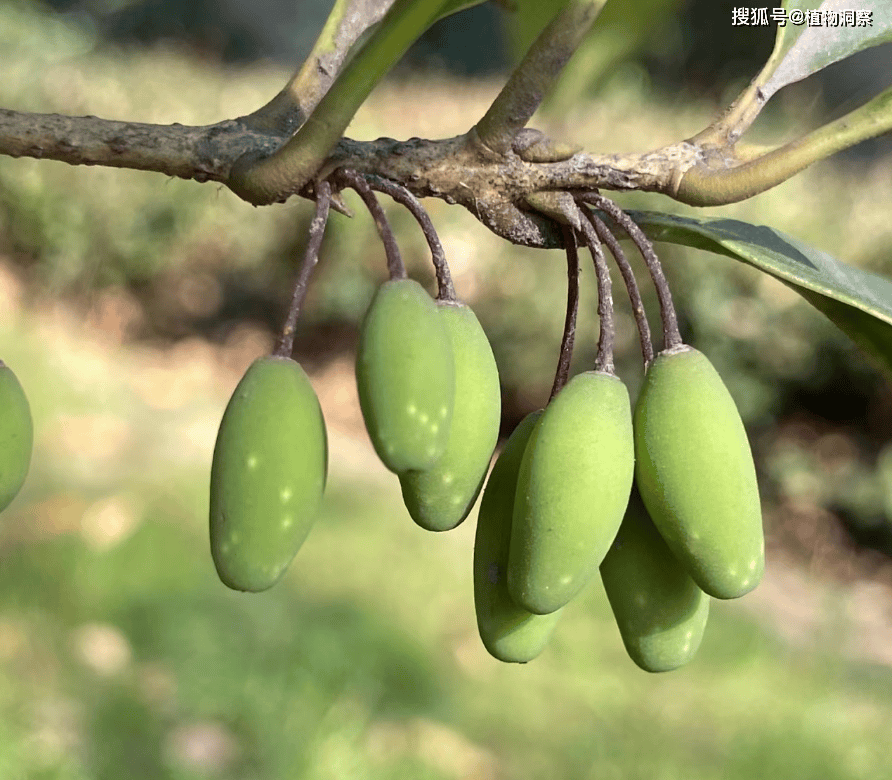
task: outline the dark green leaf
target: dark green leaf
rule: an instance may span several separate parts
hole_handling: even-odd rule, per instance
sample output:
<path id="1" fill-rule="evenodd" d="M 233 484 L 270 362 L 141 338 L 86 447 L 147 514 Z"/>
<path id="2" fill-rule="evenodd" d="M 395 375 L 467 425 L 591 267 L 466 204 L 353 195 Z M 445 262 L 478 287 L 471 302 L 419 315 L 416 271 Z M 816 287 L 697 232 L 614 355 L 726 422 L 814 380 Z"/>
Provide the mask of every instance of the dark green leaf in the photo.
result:
<path id="1" fill-rule="evenodd" d="M 690 246 L 741 260 L 766 272 L 787 284 L 823 313 L 892 375 L 892 280 L 852 267 L 771 227 L 754 225 L 742 221 L 725 218 L 695 218 L 652 212 L 629 212 L 631 216 L 652 240 Z"/>
<path id="2" fill-rule="evenodd" d="M 827 0 L 819 5 L 815 0 L 785 0 L 784 9 L 788 12 L 817 10 L 832 13 L 848 11 L 858 14 L 863 12 L 870 14 L 870 25 L 859 26 L 857 20 L 855 25 L 825 26 L 808 24 L 794 25 L 788 22 L 783 28 L 779 26 L 775 51 L 772 56 L 773 72 L 764 85 L 762 91 L 766 98 L 785 86 L 803 79 L 842 59 L 864 49 L 892 40 L 892 9 L 888 0 Z"/>

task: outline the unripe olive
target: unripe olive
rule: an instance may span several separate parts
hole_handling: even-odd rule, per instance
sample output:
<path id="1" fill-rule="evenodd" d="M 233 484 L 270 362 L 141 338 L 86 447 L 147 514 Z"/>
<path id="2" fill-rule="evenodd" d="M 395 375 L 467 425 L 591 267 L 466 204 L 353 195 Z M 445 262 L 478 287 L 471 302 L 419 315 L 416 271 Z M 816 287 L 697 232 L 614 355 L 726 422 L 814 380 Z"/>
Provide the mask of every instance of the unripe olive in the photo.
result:
<path id="1" fill-rule="evenodd" d="M 212 555 L 220 579 L 231 588 L 244 591 L 264 591 L 278 581 L 305 540 L 318 513 L 327 475 L 327 433 L 318 399 L 302 366 L 289 358 L 270 356 L 257 359 L 248 369 L 232 395 L 221 422 L 214 451 L 210 491 L 210 538 Z"/>
<path id="2" fill-rule="evenodd" d="M 574 376 L 549 404 L 530 438 L 520 469 L 513 518 L 508 575 L 509 590 L 516 604 L 539 615 L 553 612 L 568 603 L 597 571 L 618 530 L 628 502 L 632 484 L 634 465 L 631 411 L 628 393 L 623 383 L 613 374 L 591 371 Z"/>
<path id="3" fill-rule="evenodd" d="M 22 387 L 14 373 L 4 362 L 0 359 L 0 511 L 6 508 L 20 491 L 29 470 L 33 445 L 33 425 L 29 403 Z"/>
<path id="4" fill-rule="evenodd" d="M 488 339 L 472 310 L 466 305 L 442 303 L 437 309 L 450 337 L 455 367 L 455 403 L 445 452 L 432 468 L 422 471 L 408 471 L 399 475 L 405 505 L 416 523 L 427 530 L 444 531 L 455 527 L 465 519 L 471 510 L 483 484 L 498 437 L 501 408 L 499 377 L 496 363 Z"/>
<path id="5" fill-rule="evenodd" d="M 379 288 L 368 310 L 362 327 L 357 357 L 356 375 L 359 398 L 365 423 L 376 452 L 387 468 L 396 473 L 430 468 L 441 458 L 446 448 L 453 410 L 455 389 L 454 362 L 449 335 L 435 303 L 418 283 L 409 279 L 387 281 Z"/>
<path id="6" fill-rule="evenodd" d="M 479 634 L 486 649 L 494 657 L 504 662 L 525 663 L 540 655 L 549 640 L 561 613 L 556 611 L 546 615 L 533 614 L 516 605 L 509 595 L 507 584 L 507 570 L 512 521 L 518 473 L 521 461 L 531 433 L 542 411 L 528 414 L 513 432 L 493 467 L 481 500 L 475 539 L 473 571 L 475 608 Z"/>
<path id="7" fill-rule="evenodd" d="M 675 557 L 653 524 L 637 494 L 634 490 L 632 497 L 616 538 L 600 567 L 601 577 L 624 644 L 631 659 L 642 669 L 649 672 L 667 671 L 680 667 L 692 659 L 701 642 L 707 621 L 710 599 L 693 581 L 685 568 Z"/>
<path id="8" fill-rule="evenodd" d="M 636 464 L 636 482 L 647 510 L 664 539 L 701 589 L 717 598 L 737 598 L 753 589 L 762 578 L 764 567 L 764 542 L 760 501 L 754 465 L 747 435 L 733 399 L 707 357 L 688 346 L 659 354 L 647 371 L 634 413 Z"/>

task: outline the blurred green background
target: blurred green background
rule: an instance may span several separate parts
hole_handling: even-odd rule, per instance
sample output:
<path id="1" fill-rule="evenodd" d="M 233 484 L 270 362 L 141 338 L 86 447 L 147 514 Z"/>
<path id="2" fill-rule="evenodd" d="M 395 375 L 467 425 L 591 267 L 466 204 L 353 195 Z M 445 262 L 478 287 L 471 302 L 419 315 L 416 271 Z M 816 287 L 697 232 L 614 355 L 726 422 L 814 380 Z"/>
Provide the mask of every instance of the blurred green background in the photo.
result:
<path id="1" fill-rule="evenodd" d="M 688 668 L 656 677 L 640 671 L 627 659 L 599 582 L 567 610 L 548 650 L 527 667 L 505 666 L 488 657 L 476 635 L 471 583 L 474 516 L 450 534 L 433 535 L 416 528 L 401 505 L 398 483 L 375 459 L 359 417 L 352 374 L 357 324 L 386 268 L 370 218 L 333 216 L 298 335 L 297 356 L 312 374 L 330 430 L 331 474 L 322 517 L 282 584 L 261 596 L 230 593 L 215 578 L 206 540 L 208 474 L 216 427 L 229 395 L 247 364 L 270 347 L 283 317 L 312 208 L 304 201 L 255 210 L 218 186 L 164 179 L 156 174 L 0 157 L 0 355 L 17 372 L 32 402 L 37 443 L 29 479 L 0 526 L 0 778 L 42 780 L 359 778 L 452 779 L 888 778 L 892 773 L 888 742 L 892 708 L 892 395 L 888 381 L 830 324 L 782 284 L 725 258 L 660 246 L 686 337 L 713 360 L 740 405 L 757 458 L 769 546 L 766 582 L 738 603 L 716 603 L 700 654 Z M 280 63 L 249 64 L 168 38 L 138 47 L 112 35 L 74 2 L 65 14 L 10 0 L 0 3 L 0 106 L 152 122 L 207 123 L 248 112 L 275 93 L 289 73 Z M 672 80 L 656 67 L 696 32 L 684 3 L 654 3 L 650 29 L 608 56 L 592 45 L 533 124 L 594 151 L 644 150 L 696 133 L 741 82 L 733 69 L 705 80 L 702 58 Z M 427 204 L 444 241 L 459 294 L 474 306 L 492 341 L 502 376 L 506 432 L 549 394 L 563 319 L 566 271 L 562 254 L 508 247 L 462 210 L 436 201 Z M 853 264 L 891 277 L 890 159 L 876 153 L 820 165 L 753 201 L 710 211 L 776 227 Z M 352 137 L 442 137 L 466 131 L 499 89 L 498 77 L 458 75 L 444 68 L 404 69 L 377 90 L 348 131 Z M 756 132 L 767 140 L 788 137 L 833 109 L 808 85 L 780 97 Z M 634 394 L 642 372 L 631 315 L 618 289 L 618 370 Z M 593 273 L 585 266 L 575 371 L 592 365 L 597 340 Z M 414 277 L 432 283 L 425 244 L 411 218 L 385 203 Z M 622 196 L 624 207 L 687 211 L 660 196 Z M 510 20 L 504 37 L 506 57 L 537 21 Z"/>

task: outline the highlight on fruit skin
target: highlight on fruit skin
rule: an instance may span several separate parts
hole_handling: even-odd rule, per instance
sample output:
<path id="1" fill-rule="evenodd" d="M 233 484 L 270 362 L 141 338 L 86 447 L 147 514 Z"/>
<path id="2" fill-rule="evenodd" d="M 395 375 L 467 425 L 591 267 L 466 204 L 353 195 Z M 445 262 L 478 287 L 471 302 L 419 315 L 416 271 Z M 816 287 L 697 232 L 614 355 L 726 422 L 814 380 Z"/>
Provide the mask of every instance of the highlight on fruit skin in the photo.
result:
<path id="1" fill-rule="evenodd" d="M 486 649 L 496 659 L 510 663 L 526 663 L 539 655 L 548 643 L 561 614 L 560 610 L 544 615 L 536 615 L 516 605 L 508 592 L 507 570 L 518 470 L 531 433 L 542 413 L 538 411 L 527 415 L 514 431 L 496 461 L 485 487 L 478 516 L 474 547 L 473 572 L 475 609 L 479 634 Z"/>
<path id="2" fill-rule="evenodd" d="M 661 535 L 701 589 L 719 599 L 737 598 L 754 589 L 764 573 L 764 540 L 761 509 L 755 469 L 747 435 L 732 396 L 708 359 L 696 349 L 685 346 L 660 353 L 648 369 L 634 412 L 636 480 L 643 502 Z"/>
<path id="3" fill-rule="evenodd" d="M 531 612 L 545 615 L 562 607 L 575 597 L 596 573 L 620 526 L 631 493 L 634 465 L 632 423 L 629 396 L 624 384 L 613 374 L 591 371 L 575 375 L 550 402 L 530 438 L 519 472 L 513 518 L 507 586 L 516 604 Z"/>
<path id="4" fill-rule="evenodd" d="M 694 582 L 683 565 L 676 559 L 655 527 L 637 493 L 634 489 L 630 502 L 616 538 L 600 567 L 601 578 L 623 642 L 630 658 L 643 670 L 654 673 L 673 670 L 689 662 L 700 646 L 707 622 L 710 598 Z"/>
<path id="5" fill-rule="evenodd" d="M 370 438 L 379 457 L 387 468 L 396 473 L 431 468 L 445 453 L 452 418 L 455 394 L 455 371 L 450 337 L 434 302 L 421 285 L 409 278 L 387 281 L 380 286 L 368 310 L 361 329 L 356 366 L 356 378 L 361 409 Z"/>
<path id="6" fill-rule="evenodd" d="M 0 359 L 0 511 L 4 510 L 13 500 L 19 492 L 27 476 L 30 465 L 33 447 L 33 421 L 28 400 L 15 373 Z"/>
<path id="7" fill-rule="evenodd" d="M 259 358 L 250 366 L 233 393 L 222 418 L 214 450 L 210 489 L 210 539 L 212 556 L 220 579 L 229 587 L 241 591 L 262 592 L 278 582 L 306 538 L 317 515 L 325 486 L 328 462 L 326 429 L 318 399 L 303 368 L 291 358 L 269 356 Z"/>
<path id="8" fill-rule="evenodd" d="M 442 456 L 430 469 L 405 471 L 399 475 L 404 502 L 411 516 L 419 526 L 432 531 L 446 531 L 459 525 L 469 514 L 481 490 L 498 438 L 501 410 L 500 386 L 497 366 L 487 337 L 472 310 L 464 304 L 439 303 L 438 312 L 450 336 L 455 365 L 455 403 L 446 448 Z"/>

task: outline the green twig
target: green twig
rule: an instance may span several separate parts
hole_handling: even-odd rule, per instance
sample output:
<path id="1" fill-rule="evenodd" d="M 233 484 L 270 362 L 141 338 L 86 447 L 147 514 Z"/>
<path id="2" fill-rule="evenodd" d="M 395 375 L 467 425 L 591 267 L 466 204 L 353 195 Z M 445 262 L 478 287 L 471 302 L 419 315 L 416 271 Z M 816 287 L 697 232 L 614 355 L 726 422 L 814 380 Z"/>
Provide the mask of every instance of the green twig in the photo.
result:
<path id="1" fill-rule="evenodd" d="M 408 48 L 436 18 L 443 0 L 396 0 L 367 42 L 347 63 L 331 87 L 321 99 L 313 112 L 293 137 L 272 156 L 262 159 L 249 155 L 239 160 L 232 168 L 228 185 L 238 195 L 254 205 L 265 205 L 299 191 L 316 174 L 343 134 L 356 112 L 382 77 L 392 68 Z"/>
<path id="2" fill-rule="evenodd" d="M 607 0 L 571 0 L 564 9 L 549 23 L 530 48 L 486 113 L 476 126 L 477 134 L 483 144 L 495 153 L 506 154 L 511 148 L 514 137 L 526 125 L 556 81 L 562 70 L 585 37 Z"/>
<path id="3" fill-rule="evenodd" d="M 732 167 L 710 168 L 704 163 L 692 167 L 684 173 L 673 197 L 682 202 L 697 206 L 721 205 L 743 200 L 776 186 L 816 162 L 864 140 L 892 131 L 892 88 L 889 88 L 862 106 L 800 138 L 760 156 Z"/>

